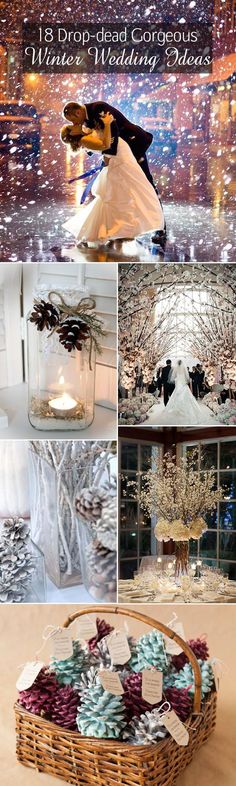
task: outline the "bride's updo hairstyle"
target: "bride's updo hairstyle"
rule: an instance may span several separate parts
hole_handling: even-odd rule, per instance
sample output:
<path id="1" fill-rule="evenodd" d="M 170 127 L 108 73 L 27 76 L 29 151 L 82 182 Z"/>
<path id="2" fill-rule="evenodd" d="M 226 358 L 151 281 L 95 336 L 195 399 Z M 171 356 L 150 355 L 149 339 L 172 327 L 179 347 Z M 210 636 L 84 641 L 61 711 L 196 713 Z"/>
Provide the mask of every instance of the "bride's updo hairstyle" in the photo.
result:
<path id="1" fill-rule="evenodd" d="M 79 150 L 80 146 L 80 142 L 83 135 L 82 134 L 74 135 L 72 136 L 70 132 L 72 127 L 71 125 L 64 125 L 61 130 L 60 135 L 61 141 L 65 144 L 70 146 L 72 152 L 75 153 Z"/>

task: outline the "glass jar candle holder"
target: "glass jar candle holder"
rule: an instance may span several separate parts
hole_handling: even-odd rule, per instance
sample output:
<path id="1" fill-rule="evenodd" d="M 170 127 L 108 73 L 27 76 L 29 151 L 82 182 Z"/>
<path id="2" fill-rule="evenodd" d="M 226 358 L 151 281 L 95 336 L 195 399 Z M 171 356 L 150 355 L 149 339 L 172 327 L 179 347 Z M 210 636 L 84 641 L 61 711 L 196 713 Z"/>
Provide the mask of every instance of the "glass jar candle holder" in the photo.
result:
<path id="1" fill-rule="evenodd" d="M 29 398 L 28 412 L 31 425 L 37 429 L 45 431 L 80 430 L 90 425 L 94 417 L 94 399 L 96 356 L 94 337 L 101 328 L 101 324 L 94 313 L 95 302 L 92 298 L 81 297 L 81 292 L 76 290 L 66 294 L 59 289 L 55 292 L 47 292 L 35 299 L 33 308 L 27 318 L 28 350 L 28 376 Z"/>

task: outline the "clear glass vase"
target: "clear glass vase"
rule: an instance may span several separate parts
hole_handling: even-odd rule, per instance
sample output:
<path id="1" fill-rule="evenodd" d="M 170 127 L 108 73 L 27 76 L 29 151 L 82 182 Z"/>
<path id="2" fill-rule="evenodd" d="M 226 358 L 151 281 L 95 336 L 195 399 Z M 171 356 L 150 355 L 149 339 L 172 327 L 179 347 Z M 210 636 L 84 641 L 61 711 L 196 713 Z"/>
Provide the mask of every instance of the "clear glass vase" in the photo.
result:
<path id="1" fill-rule="evenodd" d="M 89 524 L 81 521 L 78 516 L 78 531 L 80 547 L 80 553 L 82 580 L 85 587 L 93 599 L 102 602 L 117 602 L 117 556 L 116 552 L 108 550 L 101 545 Z"/>
<path id="2" fill-rule="evenodd" d="M 92 423 L 94 416 L 95 360 L 96 362 L 94 346 L 90 352 L 90 340 L 83 341 L 81 351 L 75 349 L 70 352 L 61 344 L 57 331 L 50 336 L 47 332 L 37 330 L 36 325 L 30 321 L 30 314 L 27 319 L 28 347 L 28 387 L 29 393 L 28 412 L 29 420 L 32 426 L 43 431 L 52 430 L 63 431 L 84 429 Z"/>
<path id="3" fill-rule="evenodd" d="M 74 586 L 81 583 L 81 575 L 79 549 L 78 530 L 74 506 L 74 493 L 78 480 L 79 470 L 76 464 L 68 469 L 62 469 L 59 473 L 41 456 L 30 450 L 29 455 L 29 478 L 31 513 L 31 538 L 44 555 L 46 572 L 53 583 L 59 588 Z"/>

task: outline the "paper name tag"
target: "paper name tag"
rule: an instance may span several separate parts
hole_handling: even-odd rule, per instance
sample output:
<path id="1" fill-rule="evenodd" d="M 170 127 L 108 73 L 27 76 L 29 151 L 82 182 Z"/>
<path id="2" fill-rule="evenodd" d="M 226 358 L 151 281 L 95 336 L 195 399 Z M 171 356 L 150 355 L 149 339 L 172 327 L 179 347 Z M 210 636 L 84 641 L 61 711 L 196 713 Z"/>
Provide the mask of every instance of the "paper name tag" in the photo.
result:
<path id="1" fill-rule="evenodd" d="M 142 698 L 150 704 L 155 704 L 162 700 L 162 695 L 163 677 L 162 672 L 149 670 L 144 670 L 142 673 Z"/>
<path id="2" fill-rule="evenodd" d="M 185 726 L 180 720 L 174 711 L 175 710 L 171 710 L 171 711 L 163 715 L 161 720 L 163 724 L 169 732 L 173 738 L 179 746 L 187 746 L 189 741 L 189 734 Z"/>
<path id="3" fill-rule="evenodd" d="M 114 695 L 122 695 L 124 692 L 122 684 L 119 676 L 117 672 L 113 672 L 106 670 L 104 670 L 99 673 L 99 678 L 104 689 Z"/>
<path id="4" fill-rule="evenodd" d="M 131 654 L 126 634 L 120 631 L 113 631 L 107 639 L 107 643 L 108 649 L 111 659 L 114 664 L 123 665 L 131 658 Z"/>
<path id="5" fill-rule="evenodd" d="M 16 686 L 19 691 L 26 690 L 32 686 L 36 679 L 39 673 L 44 665 L 44 663 L 39 661 L 33 662 L 27 662 L 16 683 Z"/>
<path id="6" fill-rule="evenodd" d="M 65 660 L 70 657 L 73 653 L 73 646 L 71 637 L 69 631 L 66 629 L 60 629 L 54 632 L 52 637 L 53 645 L 53 655 L 55 659 L 60 660 Z"/>
<path id="7" fill-rule="evenodd" d="M 85 615 L 79 619 L 78 626 L 77 631 L 78 629 L 78 638 L 80 638 L 86 641 L 88 641 L 93 638 L 97 635 L 97 626 L 95 621 L 93 621 L 89 615 Z"/>
<path id="8" fill-rule="evenodd" d="M 173 639 L 169 639 L 168 637 L 165 637 L 166 647 L 166 652 L 171 655 L 176 655 L 180 654 L 183 650 L 182 649 Z M 168 626 L 179 636 L 185 641 L 186 640 L 183 625 L 180 621 L 175 621 Z"/>

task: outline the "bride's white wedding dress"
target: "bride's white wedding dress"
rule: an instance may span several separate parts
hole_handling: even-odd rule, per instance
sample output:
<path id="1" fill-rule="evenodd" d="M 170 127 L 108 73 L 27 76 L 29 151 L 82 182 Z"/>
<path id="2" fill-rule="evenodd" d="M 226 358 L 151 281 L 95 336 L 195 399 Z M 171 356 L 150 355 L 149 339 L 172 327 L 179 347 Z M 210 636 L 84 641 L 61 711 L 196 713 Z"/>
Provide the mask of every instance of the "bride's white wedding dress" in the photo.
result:
<path id="1" fill-rule="evenodd" d="M 169 425 L 203 425 L 205 421 L 210 422 L 211 418 L 211 413 L 204 415 L 204 411 L 198 402 L 194 397 L 188 385 L 190 380 L 187 369 L 182 362 L 174 367 L 168 380 L 175 383 L 175 388 L 163 412 L 158 418 L 158 424 Z"/>
<path id="2" fill-rule="evenodd" d="M 69 219 L 63 226 L 75 236 L 77 240 L 94 242 L 98 241 L 103 242 L 111 239 L 128 238 L 132 239 L 144 233 L 164 229 L 164 219 L 162 207 L 154 189 L 134 157 L 130 147 L 123 139 L 119 138 L 116 156 L 110 156 L 108 166 L 104 167 L 98 175 L 92 187 L 92 193 L 95 199 L 87 205 L 80 207 L 75 216 Z"/>

